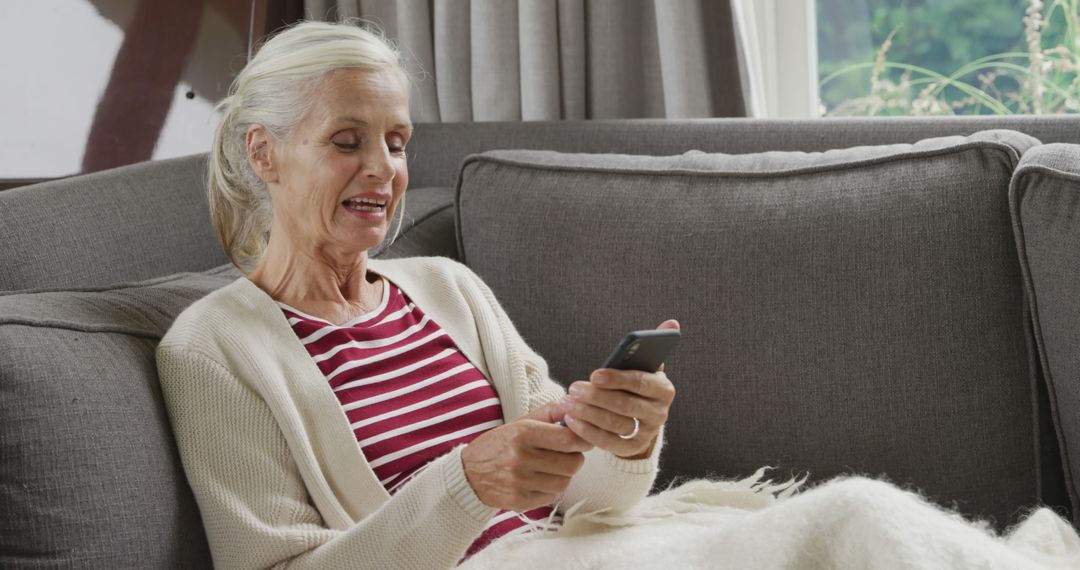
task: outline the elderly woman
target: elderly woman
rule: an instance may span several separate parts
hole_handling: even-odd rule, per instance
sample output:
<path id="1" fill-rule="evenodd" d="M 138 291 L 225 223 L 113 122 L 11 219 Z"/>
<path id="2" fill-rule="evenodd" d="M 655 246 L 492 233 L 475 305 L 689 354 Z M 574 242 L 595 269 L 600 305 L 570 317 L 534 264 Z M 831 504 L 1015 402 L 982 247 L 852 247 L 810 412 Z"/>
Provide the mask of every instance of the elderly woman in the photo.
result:
<path id="1" fill-rule="evenodd" d="M 526 345 L 486 285 L 466 267 L 446 258 L 421 258 L 386 261 L 370 260 L 367 252 L 384 241 L 395 213 L 403 207 L 408 179 L 406 147 L 411 136 L 407 79 L 397 53 L 376 35 L 353 25 L 302 23 L 269 39 L 235 80 L 223 111 L 210 159 L 209 196 L 213 221 L 225 250 L 245 276 L 188 307 L 163 339 L 157 354 L 161 383 L 187 476 L 198 501 L 216 567 L 391 568 L 448 568 L 497 538 L 531 529 L 525 519 L 556 523 L 560 504 L 619 510 L 639 501 L 652 485 L 674 387 L 664 375 L 601 370 L 570 386 L 570 395 L 549 378 L 545 362 Z"/>
<path id="2" fill-rule="evenodd" d="M 246 276 L 191 305 L 175 322 L 157 350 L 161 384 L 188 479 L 195 493 L 217 567 L 380 568 L 450 568 L 466 558 L 479 567 L 655 567 L 1020 568 L 1080 566 L 1080 538 L 1068 523 L 1047 509 L 1037 511 L 1005 541 L 888 484 L 856 478 L 835 481 L 793 498 L 776 502 L 769 486 L 755 478 L 738 483 L 700 481 L 642 500 L 654 481 L 663 429 L 675 391 L 665 374 L 595 370 L 589 382 L 574 382 L 567 395 L 549 378 L 545 362 L 529 348 L 484 283 L 464 266 L 443 258 L 370 260 L 367 251 L 383 242 L 395 213 L 402 208 L 408 177 L 405 149 L 413 132 L 408 113 L 408 83 L 397 54 L 377 36 L 352 25 L 302 23 L 272 38 L 238 76 L 226 101 L 210 161 L 209 189 L 212 217 L 226 252 Z M 559 533 L 531 533 L 532 540 L 493 540 L 556 525 L 560 509 L 575 506 L 609 513 L 575 518 Z"/>

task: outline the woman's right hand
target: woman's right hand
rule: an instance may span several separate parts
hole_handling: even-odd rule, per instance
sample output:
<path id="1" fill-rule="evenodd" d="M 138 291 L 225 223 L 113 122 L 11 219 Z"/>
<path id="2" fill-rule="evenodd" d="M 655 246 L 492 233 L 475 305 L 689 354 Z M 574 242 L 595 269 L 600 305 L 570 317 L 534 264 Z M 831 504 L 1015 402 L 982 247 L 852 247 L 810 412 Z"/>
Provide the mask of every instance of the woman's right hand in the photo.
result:
<path id="1" fill-rule="evenodd" d="M 467 480 L 482 502 L 488 506 L 520 512 L 551 504 L 565 491 L 575 473 L 583 466 L 584 458 L 583 453 L 593 447 L 568 428 L 557 424 L 564 412 L 557 402 L 544 406 L 512 422 L 488 431 L 475 439 L 462 450 L 461 456 Z"/>

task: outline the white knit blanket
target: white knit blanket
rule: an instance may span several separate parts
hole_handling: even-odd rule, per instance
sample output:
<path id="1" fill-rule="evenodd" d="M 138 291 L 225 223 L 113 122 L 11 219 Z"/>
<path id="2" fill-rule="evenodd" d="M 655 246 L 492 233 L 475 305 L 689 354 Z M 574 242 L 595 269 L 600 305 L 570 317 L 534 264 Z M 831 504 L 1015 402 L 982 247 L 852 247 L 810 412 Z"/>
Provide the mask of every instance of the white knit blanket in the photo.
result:
<path id="1" fill-rule="evenodd" d="M 804 492 L 796 492 L 802 481 L 774 485 L 763 479 L 764 469 L 742 481 L 692 481 L 649 497 L 629 511 L 617 514 L 567 512 L 563 528 L 552 532 L 537 532 L 500 539 L 460 566 L 469 569 L 626 569 L 637 570 L 819 568 L 860 569 L 1037 569 L 1080 568 L 1080 538 L 1070 524 L 1048 509 L 1035 510 L 1005 535 L 997 535 L 982 524 L 972 523 L 928 503 L 917 495 L 879 481 L 862 478 L 839 478 Z"/>

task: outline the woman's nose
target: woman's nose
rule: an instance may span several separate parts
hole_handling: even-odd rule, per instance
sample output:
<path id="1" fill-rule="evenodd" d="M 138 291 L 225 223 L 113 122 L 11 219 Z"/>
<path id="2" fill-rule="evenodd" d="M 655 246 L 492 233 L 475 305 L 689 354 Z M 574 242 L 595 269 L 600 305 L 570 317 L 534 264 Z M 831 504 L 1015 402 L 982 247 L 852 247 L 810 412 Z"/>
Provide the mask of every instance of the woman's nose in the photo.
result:
<path id="1" fill-rule="evenodd" d="M 389 149 L 384 145 L 377 145 L 369 151 L 365 157 L 363 168 L 363 173 L 366 178 L 376 179 L 381 182 L 389 182 L 394 176 L 395 171 L 392 163 L 392 159 Z"/>

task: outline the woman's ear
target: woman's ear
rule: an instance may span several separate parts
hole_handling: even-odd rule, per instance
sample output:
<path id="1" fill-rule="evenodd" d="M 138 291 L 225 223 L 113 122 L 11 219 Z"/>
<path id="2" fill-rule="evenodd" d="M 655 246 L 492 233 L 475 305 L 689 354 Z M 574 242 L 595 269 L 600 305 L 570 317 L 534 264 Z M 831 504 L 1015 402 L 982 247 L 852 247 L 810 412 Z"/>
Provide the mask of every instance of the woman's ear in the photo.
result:
<path id="1" fill-rule="evenodd" d="M 277 182 L 278 175 L 273 158 L 272 147 L 274 139 L 262 125 L 254 124 L 249 127 L 245 138 L 248 161 L 256 175 L 265 183 Z"/>

